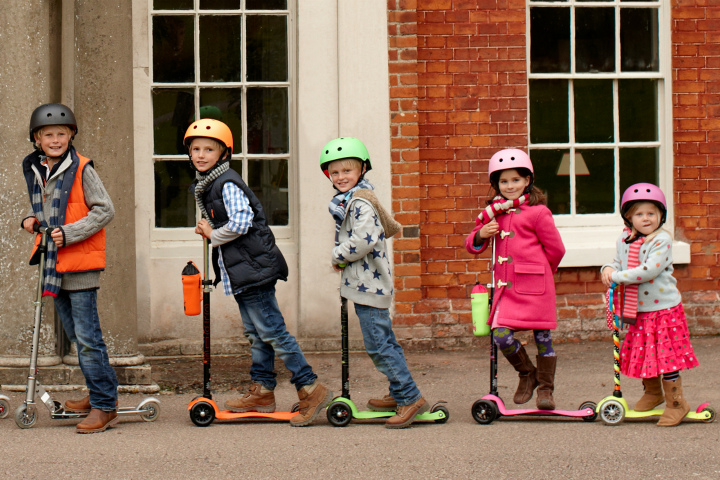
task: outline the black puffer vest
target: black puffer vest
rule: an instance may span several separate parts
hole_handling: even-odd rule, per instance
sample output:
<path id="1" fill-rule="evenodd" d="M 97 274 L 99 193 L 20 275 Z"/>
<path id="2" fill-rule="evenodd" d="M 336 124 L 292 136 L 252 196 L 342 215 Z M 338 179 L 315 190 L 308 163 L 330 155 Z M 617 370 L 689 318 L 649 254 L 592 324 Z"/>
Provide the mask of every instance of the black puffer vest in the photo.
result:
<path id="1" fill-rule="evenodd" d="M 223 227 L 229 220 L 223 201 L 222 192 L 225 183 L 231 182 L 237 185 L 247 197 L 254 215 L 252 224 L 247 233 L 221 246 L 224 265 L 229 277 L 233 292 L 276 282 L 278 279 L 287 281 L 288 267 L 282 254 L 275 242 L 275 238 L 267 223 L 263 207 L 260 202 L 238 173 L 230 169 L 212 183 L 203 194 L 203 200 L 206 210 L 210 216 L 215 228 Z M 217 249 L 213 249 L 213 265 L 216 277 L 215 284 L 219 283 L 220 279 Z M 196 183 L 192 183 L 190 190 L 194 195 Z"/>

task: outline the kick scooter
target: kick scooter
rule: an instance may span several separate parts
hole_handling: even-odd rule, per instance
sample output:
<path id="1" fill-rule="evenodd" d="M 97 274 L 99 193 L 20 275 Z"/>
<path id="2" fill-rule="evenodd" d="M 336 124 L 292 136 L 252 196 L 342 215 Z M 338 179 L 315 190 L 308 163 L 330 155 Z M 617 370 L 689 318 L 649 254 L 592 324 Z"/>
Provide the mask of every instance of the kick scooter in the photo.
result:
<path id="1" fill-rule="evenodd" d="M 62 404 L 58 401 L 54 400 L 37 379 L 37 363 L 40 331 L 42 316 L 44 276 L 48 237 L 54 228 L 44 228 L 35 223 L 34 230 L 42 235 L 38 246 L 39 260 L 39 276 L 35 302 L 35 312 L 29 371 L 27 383 L 26 396 L 24 403 L 18 406 L 15 412 L 15 421 L 18 427 L 25 429 L 34 426 L 38 418 L 35 399 L 38 396 L 49 410 L 51 419 L 74 419 L 87 417 L 89 412 L 66 412 Z M 119 416 L 124 415 L 138 415 L 144 420 L 150 422 L 156 420 L 160 413 L 160 401 L 153 397 L 147 397 L 135 407 L 120 407 L 117 412 Z"/>
<path id="2" fill-rule="evenodd" d="M 342 362 L 341 378 L 342 384 L 342 395 L 336 398 L 328 405 L 326 413 L 328 421 L 335 427 L 345 427 L 354 419 L 364 420 L 387 418 L 396 415 L 395 411 L 360 411 L 350 399 L 349 386 L 349 348 L 347 299 L 341 296 L 341 328 Z M 444 405 L 446 401 L 438 401 L 427 412 L 416 415 L 415 421 L 442 423 L 448 422 L 449 417 L 449 411 Z"/>
<path id="3" fill-rule="evenodd" d="M 602 421 L 608 425 L 618 425 L 625 419 L 633 419 L 657 417 L 663 415 L 664 409 L 657 408 L 647 411 L 640 412 L 630 409 L 625 399 L 622 395 L 620 384 L 620 342 L 619 338 L 620 320 L 616 313 L 613 298 L 617 285 L 613 283 L 608 292 L 607 297 L 609 318 L 612 328 L 614 363 L 614 379 L 615 385 L 612 395 L 604 398 L 598 404 L 597 411 Z M 698 420 L 707 423 L 712 423 L 716 415 L 714 410 L 707 402 L 699 405 L 695 411 L 690 411 L 685 415 L 684 419 Z"/>
<path id="4" fill-rule="evenodd" d="M 527 408 L 517 409 L 509 409 L 498 395 L 497 380 L 498 367 L 497 363 L 498 349 L 493 340 L 492 330 L 489 337 L 490 345 L 490 393 L 475 402 L 472 406 L 471 413 L 476 422 L 484 425 L 492 423 L 495 419 L 505 416 L 511 417 L 516 416 L 535 417 L 556 416 L 578 418 L 590 423 L 595 420 L 597 416 L 595 412 L 596 404 L 588 401 L 581 404 L 578 410 L 544 410 Z M 496 257 L 495 248 L 495 237 L 492 241 L 492 248 L 493 264 L 491 280 L 492 283 L 487 285 L 489 292 L 489 311 L 492 311 L 492 304 L 494 295 L 495 283 L 494 269 Z M 505 286 L 505 282 L 497 281 L 497 287 Z"/>
<path id="5" fill-rule="evenodd" d="M 212 282 L 209 278 L 208 240 L 203 238 L 203 278 L 202 282 L 203 342 L 203 395 L 196 397 L 189 403 L 188 408 L 191 421 L 197 426 L 204 427 L 209 426 L 215 419 L 222 420 L 232 420 L 252 418 L 272 419 L 282 421 L 288 421 L 297 414 L 299 404 L 295 403 L 290 411 L 278 411 L 270 413 L 254 412 L 235 412 L 227 410 L 221 410 L 212 398 L 211 383 L 210 310 L 210 295 Z"/>

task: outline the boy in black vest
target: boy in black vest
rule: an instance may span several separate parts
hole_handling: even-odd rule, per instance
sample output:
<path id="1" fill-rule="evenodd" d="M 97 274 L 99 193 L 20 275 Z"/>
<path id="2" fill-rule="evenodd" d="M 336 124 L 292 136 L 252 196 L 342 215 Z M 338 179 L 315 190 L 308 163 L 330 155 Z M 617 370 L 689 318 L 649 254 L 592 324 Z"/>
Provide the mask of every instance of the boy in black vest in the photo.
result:
<path id="1" fill-rule="evenodd" d="M 253 384 L 243 397 L 225 402 L 227 408 L 236 412 L 273 412 L 275 408 L 274 389 L 277 383 L 274 368 L 275 353 L 292 373 L 291 381 L 296 387 L 300 401 L 299 413 L 290 420 L 292 426 L 304 426 L 310 424 L 334 396 L 324 385 L 316 381 L 317 376 L 307 362 L 294 337 L 288 332 L 275 297 L 275 281 L 287 279 L 288 267 L 268 225 L 262 205 L 238 173 L 228 167 L 233 145 L 232 134 L 228 126 L 220 121 L 212 119 L 200 119 L 189 126 L 184 138 L 197 179 L 190 188 L 203 217 L 198 223 L 195 232 L 209 239 L 213 248 L 213 265 L 216 276 L 216 284 L 222 279 L 225 295 L 233 295 L 239 306 L 245 333 L 250 342 L 252 362 L 250 373 Z"/>

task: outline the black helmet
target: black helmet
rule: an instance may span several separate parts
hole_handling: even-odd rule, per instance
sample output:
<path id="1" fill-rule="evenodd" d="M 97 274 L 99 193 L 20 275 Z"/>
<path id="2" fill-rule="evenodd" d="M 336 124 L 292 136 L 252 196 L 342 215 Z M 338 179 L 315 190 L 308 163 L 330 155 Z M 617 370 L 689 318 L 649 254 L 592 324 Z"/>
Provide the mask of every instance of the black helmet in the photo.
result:
<path id="1" fill-rule="evenodd" d="M 50 103 L 39 106 L 35 109 L 31 116 L 29 128 L 29 140 L 34 143 L 34 132 L 39 129 L 45 126 L 56 125 L 64 125 L 70 127 L 73 132 L 73 139 L 78 130 L 75 117 L 71 109 L 64 105 L 55 103 Z"/>

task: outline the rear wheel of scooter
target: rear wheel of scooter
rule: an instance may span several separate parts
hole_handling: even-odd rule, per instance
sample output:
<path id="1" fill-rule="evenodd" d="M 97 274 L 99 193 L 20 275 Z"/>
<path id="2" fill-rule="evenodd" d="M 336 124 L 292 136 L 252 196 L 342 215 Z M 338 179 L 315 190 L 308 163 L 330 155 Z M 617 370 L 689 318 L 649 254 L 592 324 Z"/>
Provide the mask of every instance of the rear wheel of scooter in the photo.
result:
<path id="1" fill-rule="evenodd" d="M 708 412 L 710 415 L 710 417 L 702 420 L 705 423 L 710 423 L 714 422 L 716 414 L 716 413 L 714 409 L 710 407 L 707 407 L 702 410 L 702 412 Z"/>
<path id="2" fill-rule="evenodd" d="M 582 420 L 586 422 L 592 422 L 596 420 L 597 416 L 597 407 L 596 403 L 588 401 L 589 402 L 585 402 L 580 405 L 579 410 L 584 410 L 589 408 L 593 410 L 593 414 L 588 416 L 582 417 Z"/>
<path id="3" fill-rule="evenodd" d="M 435 413 L 439 411 L 443 412 L 444 415 L 443 418 L 437 419 L 433 422 L 441 424 L 446 423 L 449 419 L 449 411 L 445 406 L 441 405 L 436 405 L 431 409 L 431 413 Z"/>
<path id="4" fill-rule="evenodd" d="M 352 412 L 349 406 L 343 402 L 333 402 L 327 409 L 327 413 L 326 413 L 328 421 L 334 426 L 339 427 L 344 427 L 348 425 L 352 419 Z"/>
<path id="5" fill-rule="evenodd" d="M 205 427 L 210 425 L 214 421 L 215 417 L 215 411 L 211 404 L 204 402 L 198 402 L 191 408 L 190 413 L 190 417 L 192 421 L 196 426 Z"/>
<path id="6" fill-rule="evenodd" d="M 9 415 L 10 407 L 9 403 L 8 401 L 4 399 L 0 399 L 0 419 L 5 418 Z"/>
<path id="7" fill-rule="evenodd" d="M 490 401 L 481 399 L 475 402 L 472 407 L 472 415 L 476 422 L 484 425 L 489 424 L 497 417 L 499 412 L 495 403 Z"/>
<path id="8" fill-rule="evenodd" d="M 149 401 L 143 405 L 142 410 L 141 418 L 147 422 L 151 422 L 157 419 L 160 413 L 160 406 L 158 402 L 153 401 Z"/>
<path id="9" fill-rule="evenodd" d="M 619 401 L 613 400 L 608 400 L 601 405 L 600 410 L 600 416 L 603 422 L 608 425 L 617 425 L 621 423 L 624 419 L 624 414 L 625 414 L 623 405 Z"/>
<path id="10" fill-rule="evenodd" d="M 299 402 L 295 402 L 292 406 L 290 412 L 294 413 L 299 412 Z"/>
<path id="11" fill-rule="evenodd" d="M 30 405 L 22 404 L 16 409 L 15 414 L 15 421 L 18 427 L 25 429 L 30 428 L 36 423 L 37 419 L 37 413 L 36 409 L 34 405 Z"/>

